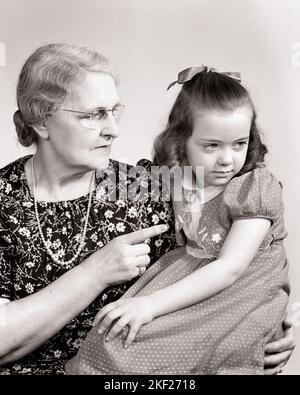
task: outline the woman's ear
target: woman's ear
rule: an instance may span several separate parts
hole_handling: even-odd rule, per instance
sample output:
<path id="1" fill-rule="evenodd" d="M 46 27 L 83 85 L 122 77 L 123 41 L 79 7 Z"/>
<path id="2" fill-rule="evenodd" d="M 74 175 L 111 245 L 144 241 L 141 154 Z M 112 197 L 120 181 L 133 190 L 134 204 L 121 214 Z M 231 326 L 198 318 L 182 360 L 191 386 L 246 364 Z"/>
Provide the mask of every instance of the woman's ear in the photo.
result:
<path id="1" fill-rule="evenodd" d="M 32 127 L 35 131 L 39 137 L 45 140 L 47 140 L 49 139 L 48 124 L 48 118 L 46 117 L 44 121 L 41 124 L 33 126 Z"/>
<path id="2" fill-rule="evenodd" d="M 32 126 L 32 127 L 36 133 L 41 139 L 48 140 L 49 138 L 48 127 L 45 125 L 35 125 L 37 126 Z"/>

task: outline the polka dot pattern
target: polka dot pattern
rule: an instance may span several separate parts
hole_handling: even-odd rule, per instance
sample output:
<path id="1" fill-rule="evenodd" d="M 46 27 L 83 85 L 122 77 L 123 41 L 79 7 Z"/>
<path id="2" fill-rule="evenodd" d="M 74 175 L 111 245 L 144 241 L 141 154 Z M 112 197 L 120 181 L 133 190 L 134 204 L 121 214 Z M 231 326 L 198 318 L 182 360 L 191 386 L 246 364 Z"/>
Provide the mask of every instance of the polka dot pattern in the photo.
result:
<path id="1" fill-rule="evenodd" d="M 273 175 L 265 169 L 257 169 L 231 181 L 224 192 L 204 205 L 198 228 L 199 237 L 198 248 L 204 254 L 216 257 L 233 221 L 242 218 L 262 217 L 271 219 L 272 225 L 255 258 L 241 277 L 229 288 L 202 302 L 176 312 L 157 318 L 142 327 L 131 347 L 127 350 L 123 349 L 124 333 L 120 335 L 113 341 L 107 343 L 94 327 L 87 337 L 77 355 L 66 366 L 66 373 L 71 374 L 90 374 L 94 375 L 119 374 L 177 374 L 218 375 L 263 374 L 264 347 L 267 341 L 282 337 L 281 324 L 285 314 L 289 290 L 286 257 L 282 241 L 286 234 L 283 223 L 283 210 L 281 196 L 281 187 Z M 151 267 L 127 292 L 124 297 L 148 294 L 176 282 L 199 268 L 209 264 L 214 258 L 199 258 L 189 255 L 185 245 L 165 255 Z"/>

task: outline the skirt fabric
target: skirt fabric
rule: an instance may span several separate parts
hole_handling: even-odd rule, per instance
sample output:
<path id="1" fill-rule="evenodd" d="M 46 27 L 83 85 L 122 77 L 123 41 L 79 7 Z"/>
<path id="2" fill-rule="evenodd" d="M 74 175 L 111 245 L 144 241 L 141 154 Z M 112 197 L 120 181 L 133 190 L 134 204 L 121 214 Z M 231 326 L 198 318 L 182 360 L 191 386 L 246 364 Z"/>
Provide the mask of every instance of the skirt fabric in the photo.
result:
<path id="1" fill-rule="evenodd" d="M 125 331 L 112 341 L 106 343 L 104 335 L 99 335 L 96 327 L 91 330 L 77 355 L 66 364 L 66 374 L 106 375 L 137 374 L 211 375 L 222 374 L 232 375 L 243 374 L 263 374 L 265 342 L 282 337 L 282 324 L 288 300 L 287 264 L 281 248 L 274 244 L 270 249 L 259 253 L 240 279 L 227 289 L 202 302 L 175 312 L 156 318 L 141 328 L 132 345 L 127 349 L 123 349 Z M 166 254 L 150 268 L 146 272 L 127 292 L 122 298 L 146 295 L 173 283 L 211 262 L 211 259 L 200 259 L 187 254 L 185 245 Z"/>

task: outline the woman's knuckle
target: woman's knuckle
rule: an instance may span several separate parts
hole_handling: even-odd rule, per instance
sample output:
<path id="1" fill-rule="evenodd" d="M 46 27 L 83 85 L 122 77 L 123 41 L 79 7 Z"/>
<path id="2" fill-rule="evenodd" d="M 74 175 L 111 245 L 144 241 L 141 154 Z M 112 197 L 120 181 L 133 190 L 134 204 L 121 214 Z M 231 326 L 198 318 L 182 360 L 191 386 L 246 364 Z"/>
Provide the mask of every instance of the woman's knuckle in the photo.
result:
<path id="1" fill-rule="evenodd" d="M 106 319 L 108 321 L 112 321 L 114 318 L 114 314 L 111 312 L 107 314 Z"/>

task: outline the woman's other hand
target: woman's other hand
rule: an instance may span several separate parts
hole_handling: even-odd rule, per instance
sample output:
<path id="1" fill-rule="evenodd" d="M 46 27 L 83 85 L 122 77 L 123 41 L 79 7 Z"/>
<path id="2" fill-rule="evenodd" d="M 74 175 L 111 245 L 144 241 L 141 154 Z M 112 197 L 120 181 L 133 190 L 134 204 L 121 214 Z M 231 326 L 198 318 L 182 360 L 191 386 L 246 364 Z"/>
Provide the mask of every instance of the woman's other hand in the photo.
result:
<path id="1" fill-rule="evenodd" d="M 264 375 L 274 375 L 282 372 L 282 368 L 288 361 L 291 356 L 296 345 L 295 342 L 295 338 L 293 332 L 293 324 L 290 319 L 286 319 L 283 323 L 284 334 L 283 338 L 277 341 L 267 344 L 265 348 L 264 371 Z"/>

